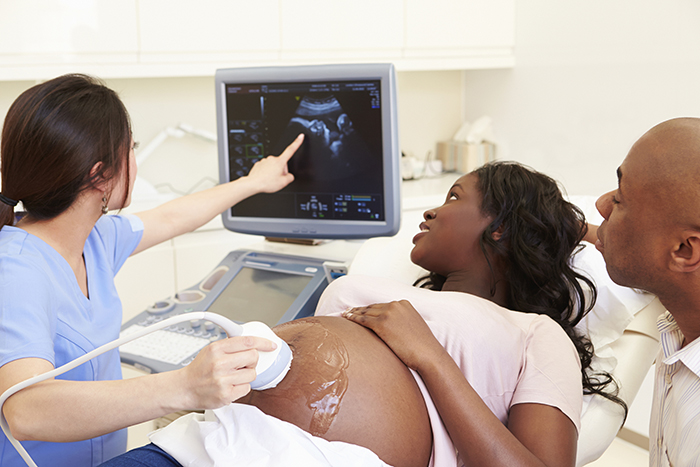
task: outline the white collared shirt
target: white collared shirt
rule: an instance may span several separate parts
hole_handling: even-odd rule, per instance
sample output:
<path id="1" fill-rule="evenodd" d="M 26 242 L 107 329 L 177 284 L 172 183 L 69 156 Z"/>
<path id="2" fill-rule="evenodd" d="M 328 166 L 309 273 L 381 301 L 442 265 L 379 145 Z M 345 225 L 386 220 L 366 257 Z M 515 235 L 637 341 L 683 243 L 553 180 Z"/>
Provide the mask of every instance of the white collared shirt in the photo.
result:
<path id="1" fill-rule="evenodd" d="M 654 467 L 661 466 L 687 467 L 700 466 L 700 337 L 681 349 L 684 337 L 671 314 L 667 312 L 658 318 L 657 325 L 661 335 L 661 347 L 656 362 L 655 383 L 649 434 L 649 465 Z"/>

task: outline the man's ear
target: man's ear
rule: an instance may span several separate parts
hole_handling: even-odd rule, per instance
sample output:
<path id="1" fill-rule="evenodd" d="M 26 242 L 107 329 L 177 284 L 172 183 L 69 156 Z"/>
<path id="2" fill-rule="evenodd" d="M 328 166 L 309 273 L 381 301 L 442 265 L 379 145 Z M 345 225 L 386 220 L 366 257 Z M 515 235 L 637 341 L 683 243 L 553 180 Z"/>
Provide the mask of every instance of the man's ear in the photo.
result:
<path id="1" fill-rule="evenodd" d="M 693 272 L 700 269 L 700 232 L 692 231 L 685 233 L 683 241 L 675 247 L 671 254 L 670 268 L 674 271 L 679 272 Z"/>

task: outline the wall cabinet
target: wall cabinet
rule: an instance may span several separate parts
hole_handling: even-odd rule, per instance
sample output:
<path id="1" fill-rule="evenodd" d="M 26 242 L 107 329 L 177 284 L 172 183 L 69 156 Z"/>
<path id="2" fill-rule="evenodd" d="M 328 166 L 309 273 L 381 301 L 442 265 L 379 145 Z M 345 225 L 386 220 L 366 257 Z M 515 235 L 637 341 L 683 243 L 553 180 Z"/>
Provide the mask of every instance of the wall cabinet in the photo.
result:
<path id="1" fill-rule="evenodd" d="M 188 0 L 10 0 L 0 2 L 0 80 L 35 80 L 49 78 L 63 73 L 80 71 L 108 78 L 190 76 L 210 76 L 220 67 L 267 65 L 391 61 L 401 70 L 500 68 L 513 66 L 515 0 L 336 0 L 201 0 L 195 3 Z"/>

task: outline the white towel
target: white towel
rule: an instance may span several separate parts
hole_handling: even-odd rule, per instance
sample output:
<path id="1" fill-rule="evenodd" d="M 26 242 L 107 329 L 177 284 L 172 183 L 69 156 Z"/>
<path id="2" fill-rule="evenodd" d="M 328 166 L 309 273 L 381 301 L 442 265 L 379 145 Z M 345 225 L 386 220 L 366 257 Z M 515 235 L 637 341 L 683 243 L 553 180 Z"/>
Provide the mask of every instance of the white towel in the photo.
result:
<path id="1" fill-rule="evenodd" d="M 291 424 L 265 414 L 256 407 L 240 404 L 232 404 L 203 414 L 193 413 L 183 416 L 164 428 L 149 435 L 152 442 L 171 455 L 185 467 L 239 466 L 254 467 L 286 466 L 312 467 L 316 466 L 355 467 L 366 466 L 389 467 L 370 450 L 359 446 L 337 441 L 330 442 L 310 434 Z"/>

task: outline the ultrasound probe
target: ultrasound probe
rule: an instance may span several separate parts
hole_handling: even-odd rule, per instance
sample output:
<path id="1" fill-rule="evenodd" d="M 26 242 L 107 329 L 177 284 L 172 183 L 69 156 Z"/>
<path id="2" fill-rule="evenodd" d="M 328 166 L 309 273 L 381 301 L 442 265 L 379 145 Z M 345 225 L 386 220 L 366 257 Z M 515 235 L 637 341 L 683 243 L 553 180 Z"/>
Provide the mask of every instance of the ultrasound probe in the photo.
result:
<path id="1" fill-rule="evenodd" d="M 266 324 L 254 321 L 240 325 L 218 314 L 207 312 L 190 312 L 166 319 L 104 345 L 58 368 L 16 384 L 4 392 L 0 397 L 0 426 L 10 442 L 11 442 L 28 466 L 33 467 L 37 466 L 22 445 L 12 435 L 7 422 L 2 411 L 2 407 L 7 399 L 17 392 L 31 385 L 60 375 L 102 354 L 130 341 L 172 325 L 195 319 L 208 320 L 224 329 L 229 337 L 238 336 L 257 336 L 267 338 L 277 344 L 276 350 L 268 352 L 259 352 L 259 358 L 256 368 L 257 377 L 251 384 L 251 388 L 255 390 L 262 390 L 275 387 L 285 377 L 291 366 L 292 354 L 288 344 L 277 336 Z"/>

